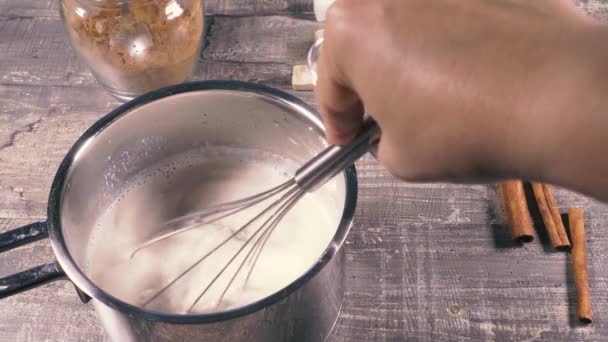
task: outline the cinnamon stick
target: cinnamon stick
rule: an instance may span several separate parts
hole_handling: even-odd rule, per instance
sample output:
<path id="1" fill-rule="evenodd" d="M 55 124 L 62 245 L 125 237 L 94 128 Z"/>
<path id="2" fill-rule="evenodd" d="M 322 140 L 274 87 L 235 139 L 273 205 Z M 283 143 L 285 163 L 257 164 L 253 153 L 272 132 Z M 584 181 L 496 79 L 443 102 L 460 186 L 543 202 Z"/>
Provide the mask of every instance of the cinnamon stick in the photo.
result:
<path id="1" fill-rule="evenodd" d="M 570 242 L 561 218 L 559 207 L 553 193 L 551 186 L 547 184 L 543 184 L 543 188 L 548 205 L 556 225 L 557 232 L 561 240 L 564 245 L 568 245 L 568 249 L 570 246 Z"/>
<path id="2" fill-rule="evenodd" d="M 565 228 L 563 224 L 557 203 L 550 185 L 534 182 L 533 181 L 532 186 L 535 198 L 544 224 L 553 248 L 557 250 L 565 250 L 571 247 Z"/>
<path id="3" fill-rule="evenodd" d="M 577 306 L 577 315 L 580 322 L 587 324 L 592 323 L 592 316 L 590 295 L 586 255 L 586 247 L 584 221 L 584 213 L 582 209 L 578 208 L 570 208 L 568 213 L 569 219 L 569 224 L 572 241 L 572 266 L 575 286 L 576 290 Z"/>
<path id="4" fill-rule="evenodd" d="M 505 210 L 512 237 L 515 241 L 522 242 L 531 242 L 533 239 L 533 229 L 528 209 L 523 186 L 523 182 L 519 180 L 510 180 L 499 183 L 499 187 L 503 206 Z"/>

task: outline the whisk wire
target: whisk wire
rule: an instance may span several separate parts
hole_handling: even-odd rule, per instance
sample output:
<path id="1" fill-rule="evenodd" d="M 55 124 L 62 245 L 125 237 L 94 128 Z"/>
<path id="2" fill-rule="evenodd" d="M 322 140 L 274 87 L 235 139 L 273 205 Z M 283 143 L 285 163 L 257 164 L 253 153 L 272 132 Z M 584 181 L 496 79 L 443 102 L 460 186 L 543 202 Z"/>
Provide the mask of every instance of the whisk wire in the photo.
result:
<path id="1" fill-rule="evenodd" d="M 164 226 L 168 228 L 177 224 L 181 224 L 186 221 L 197 221 L 199 218 L 212 215 L 221 212 L 239 208 L 250 203 L 258 203 L 280 192 L 294 183 L 293 178 L 263 192 L 233 201 L 224 203 L 206 208 L 200 211 L 172 219 L 167 221 Z"/>
<path id="2" fill-rule="evenodd" d="M 230 288 L 243 267 L 246 265 L 248 260 L 250 261 L 250 269 L 248 273 L 244 284 L 247 283 L 266 243 L 280 222 L 286 214 L 302 195 L 302 194 L 296 192 L 286 203 L 277 210 L 278 215 L 274 215 L 268 220 L 264 224 L 260 230 L 263 230 L 262 235 L 258 238 L 233 275 L 231 279 L 220 296 L 217 301 L 218 305 L 219 305 Z M 272 218 L 272 222 L 267 225 L 267 224 Z"/>
<path id="3" fill-rule="evenodd" d="M 297 186 L 293 186 L 290 190 L 247 222 L 220 243 L 215 247 L 193 263 L 181 273 L 147 300 L 143 304 L 143 306 L 147 306 L 154 300 L 157 298 L 180 279 L 195 268 L 206 259 L 243 231 L 250 225 L 265 214 L 298 190 Z M 280 186 L 284 185 L 287 187 L 290 185 L 295 185 L 295 182 L 288 182 Z M 219 278 L 219 274 L 212 282 L 212 283 Z M 246 209 L 243 208 L 239 210 Z"/>
<path id="4" fill-rule="evenodd" d="M 269 206 L 265 211 L 265 212 L 282 202 L 283 202 L 279 207 L 246 241 L 230 259 L 196 299 L 192 305 L 189 308 L 187 312 L 190 313 L 196 305 L 209 290 L 213 285 L 241 253 L 259 233 L 278 223 L 283 215 L 279 215 L 292 200 L 287 198 L 297 197 L 298 189 L 294 187 L 279 199 Z M 241 263 L 216 303 L 219 304 L 224 295 L 225 295 L 249 257 L 252 253 L 255 247 L 255 242 L 254 245 L 250 250 Z M 244 227 L 250 225 L 264 214 L 260 214 L 248 222 Z M 279 220 L 275 218 L 280 217 Z M 260 235 L 263 237 L 264 234 Z"/>
<path id="5" fill-rule="evenodd" d="M 244 284 L 247 284 L 264 247 L 280 221 L 299 200 L 305 193 L 297 193 L 290 201 L 286 208 L 281 212 L 280 216 L 276 222 L 275 222 L 273 227 L 268 232 L 264 238 L 263 236 L 263 241 L 258 249 L 248 273 L 245 280 Z"/>
<path id="6" fill-rule="evenodd" d="M 166 233 L 153 238 L 138 246 L 131 252 L 130 260 L 141 250 L 151 245 L 181 233 L 203 226 L 207 226 L 211 224 L 257 204 L 271 197 L 284 190 L 290 186 L 295 184 L 295 180 L 290 180 L 276 187 L 266 191 L 259 195 L 254 195 L 243 199 L 204 209 L 196 213 L 188 215 L 175 219 L 167 221 L 164 226 L 164 230 L 168 229 L 172 226 L 183 227 L 178 229 L 170 231 Z M 205 220 L 211 216 L 221 213 L 224 212 L 222 215 Z M 186 226 L 184 222 L 190 222 Z"/>
<path id="7" fill-rule="evenodd" d="M 223 290 L 217 302 L 216 309 L 220 304 L 244 266 L 249 265 L 249 270 L 244 282 L 246 286 L 262 252 L 271 235 L 285 215 L 298 201 L 305 193 L 313 191 L 338 173 L 353 163 L 376 145 L 380 137 L 380 129 L 369 116 L 364 123 L 365 129 L 350 143 L 345 146 L 331 145 L 312 158 L 297 170 L 292 179 L 264 192 L 238 200 L 219 205 L 166 222 L 161 231 L 172 230 L 140 245 L 131 253 L 131 258 L 140 250 L 177 234 L 209 224 L 240 212 L 275 196 L 281 197 L 269 205 L 216 246 L 193 263 L 147 300 L 144 306 L 149 304 L 215 252 L 262 217 L 266 216 L 270 212 L 269 216 L 253 233 L 207 285 L 187 310 L 189 314 L 208 291 L 247 247 L 251 246 L 231 277 L 229 283 Z"/>

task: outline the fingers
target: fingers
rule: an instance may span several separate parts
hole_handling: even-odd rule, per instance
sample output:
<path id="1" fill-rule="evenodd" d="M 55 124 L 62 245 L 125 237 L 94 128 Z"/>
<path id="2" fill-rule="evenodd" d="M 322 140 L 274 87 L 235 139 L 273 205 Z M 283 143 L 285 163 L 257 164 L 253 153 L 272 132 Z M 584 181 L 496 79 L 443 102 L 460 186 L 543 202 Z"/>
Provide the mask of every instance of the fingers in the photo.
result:
<path id="1" fill-rule="evenodd" d="M 316 90 L 317 101 L 325 124 L 328 142 L 332 144 L 342 145 L 347 143 L 355 137 L 361 128 L 363 121 L 363 105 L 357 94 L 348 88 L 342 85 L 333 78 L 329 72 L 324 72 L 325 64 L 320 63 L 318 68 L 319 74 Z"/>
<path id="2" fill-rule="evenodd" d="M 325 37 L 317 65 L 316 99 L 325 124 L 327 138 L 330 143 L 341 145 L 346 144 L 356 136 L 362 127 L 364 110 L 363 102 L 346 79 L 344 72 L 344 58 L 342 49 L 344 48 L 344 32 L 348 30 L 343 13 L 338 9 L 332 8 L 328 13 L 326 25 Z"/>

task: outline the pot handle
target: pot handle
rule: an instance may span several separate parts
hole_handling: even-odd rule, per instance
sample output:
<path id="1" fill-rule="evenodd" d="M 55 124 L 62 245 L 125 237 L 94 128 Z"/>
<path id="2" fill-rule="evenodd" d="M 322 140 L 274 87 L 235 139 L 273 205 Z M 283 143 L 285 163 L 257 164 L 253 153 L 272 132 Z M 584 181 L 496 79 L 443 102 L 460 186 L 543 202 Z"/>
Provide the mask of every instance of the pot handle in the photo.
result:
<path id="1" fill-rule="evenodd" d="M 22 245 L 42 239 L 48 237 L 48 226 L 46 221 L 42 221 L 29 224 L 25 226 L 8 231 L 0 234 L 0 253 L 13 249 Z"/>
<path id="2" fill-rule="evenodd" d="M 57 262 L 50 262 L 22 272 L 11 275 L 0 279 L 0 299 L 11 296 L 30 289 L 46 284 L 46 283 L 61 279 L 66 277 L 66 275 L 60 267 Z"/>
<path id="3" fill-rule="evenodd" d="M 22 272 L 0 278 L 0 299 L 4 298 L 59 279 L 65 278 L 66 275 L 57 262 L 50 262 Z M 32 242 L 48 237 L 48 226 L 46 222 L 37 222 L 0 234 L 0 253 L 17 247 Z"/>

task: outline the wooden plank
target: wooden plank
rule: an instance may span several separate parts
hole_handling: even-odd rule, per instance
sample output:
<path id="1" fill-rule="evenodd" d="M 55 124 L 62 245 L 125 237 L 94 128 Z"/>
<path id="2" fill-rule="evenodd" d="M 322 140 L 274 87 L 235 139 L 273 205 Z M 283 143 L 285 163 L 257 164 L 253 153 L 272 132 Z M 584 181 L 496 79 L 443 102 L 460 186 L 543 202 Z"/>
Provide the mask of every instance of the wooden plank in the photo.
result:
<path id="1" fill-rule="evenodd" d="M 582 12 L 590 16 L 599 21 L 604 22 L 608 21 L 608 3 L 604 0 L 576 0 L 576 5 L 580 8 Z"/>
<path id="2" fill-rule="evenodd" d="M 191 79 L 197 80 L 216 79 L 235 79 L 277 86 L 289 86 L 291 82 L 291 65 L 305 63 L 308 49 L 313 43 L 314 30 L 319 26 L 314 22 L 299 19 L 271 16 L 267 17 L 224 17 L 207 20 L 210 26 L 206 40 L 207 45 Z M 89 87 L 97 86 L 95 79 L 86 66 L 71 47 L 66 33 L 59 19 L 39 18 L 20 18 L 13 20 L 0 22 L 0 32 L 6 32 L 8 39 L 0 39 L 0 84 L 13 85 L 25 85 Z"/>
<path id="3" fill-rule="evenodd" d="M 34 342 L 39 341 L 104 341 L 104 333 L 91 306 L 83 304 L 79 299 L 71 282 L 60 280 L 0 301 L 0 309 L 3 314 L 3 318 L 0 322 L 0 341 L 4 342 L 15 341 Z M 5 253 L 0 256 L 0 277 L 36 266 L 54 259 L 53 254 L 48 240 L 42 240 Z M 29 223 L 31 219 L 14 219 L 0 218 L 0 232 Z"/>
<path id="4" fill-rule="evenodd" d="M 5 35 L 0 41 L 0 83 L 5 84 L 20 84 L 89 86 L 95 82 L 93 77 L 71 47 L 67 34 L 59 19 L 51 18 L 19 18 L 8 21 L 0 21 L 0 31 Z"/>
<path id="5" fill-rule="evenodd" d="M 50 0 L 25 0 L 21 1 L 5 0 L 0 0 L 0 20 L 11 20 L 19 18 L 32 18 L 36 17 L 41 18 L 59 18 L 59 12 L 58 1 Z"/>
<path id="6" fill-rule="evenodd" d="M 266 0 L 262 1 L 242 0 L 204 0 L 205 12 L 208 15 L 243 16 L 253 15 L 257 16 L 270 15 L 297 15 L 295 16 L 307 15 L 307 17 L 312 18 L 313 6 L 313 0 Z M 58 1 L 52 0 L 22 0 L 18 1 L 10 0 L 0 0 L 0 20 L 5 20 L 23 17 L 34 18 L 59 18 Z M 605 0 L 574 0 L 579 8 L 584 12 L 599 20 L 605 21 L 608 11 Z"/>
<path id="7" fill-rule="evenodd" d="M 373 160 L 367 158 L 359 163 L 361 190 L 356 224 L 348 240 L 347 271 L 348 276 L 346 304 L 334 337 L 335 341 L 371 341 L 410 338 L 425 340 L 446 340 L 450 337 L 477 340 L 523 338 L 568 335 L 568 299 L 571 292 L 566 274 L 565 254 L 544 252 L 540 240 L 523 248 L 512 248 L 494 187 L 416 184 L 403 183 L 390 176 Z M 29 94 L 38 94 L 23 101 L 37 106 L 25 107 L 2 102 L 8 116 L 17 117 L 27 112 L 33 115 L 46 115 L 46 108 L 57 108 L 31 132 L 24 131 L 17 134 L 13 143 L 2 151 L 2 164 L 11 167 L 3 170 L 2 180 L 36 181 L 40 176 L 47 185 L 54 171 L 51 161 L 39 161 L 51 151 L 64 151 L 79 134 L 77 127 L 63 132 L 62 127 L 87 126 L 101 114 L 92 109 L 114 106 L 112 99 L 99 90 L 88 99 L 65 104 L 59 99 L 74 99 L 81 90 L 71 87 L 55 88 L 31 87 Z M 606 245 L 606 207 L 581 196 L 558 190 L 558 201 L 584 206 L 593 213 L 589 228 L 590 242 L 592 285 L 598 316 L 603 314 L 600 300 L 608 294 L 606 288 L 607 271 L 604 267 L 606 255 L 600 247 Z M 43 217 L 44 198 L 34 201 L 30 199 L 32 190 L 18 182 L 10 187 L 23 189 L 23 194 L 1 195 L 25 217 Z M 1 271 L 23 267 L 14 260 L 27 259 L 27 253 L 33 249 L 25 249 L 19 254 L 7 254 L 11 261 Z M 594 340 L 607 328 L 599 320 L 584 336 Z M 67 301 L 73 290 L 68 286 L 64 288 L 48 287 L 31 292 L 61 291 Z M 6 87 L 3 98 L 17 98 L 24 86 Z M 58 310 L 56 305 L 45 301 L 47 313 Z M 28 261 L 32 267 L 44 254 L 37 254 Z M 40 303 L 43 295 L 21 299 Z M 548 322 L 555 322 L 560 328 L 554 331 L 547 328 Z M 13 220 L 10 226 L 26 223 L 25 219 Z M 32 310 L 26 306 L 14 308 L 11 301 L 11 310 Z M 81 306 L 76 300 L 68 309 Z M 20 338 L 22 333 L 15 332 L 11 337 Z M 90 336 L 81 331 L 73 336 Z M 34 329 L 35 321 L 25 320 Z M 55 154 L 54 159 L 57 164 L 61 157 Z M 53 135 L 66 137 L 52 140 Z M 40 140 L 48 142 L 43 146 L 39 145 Z M 32 89 L 46 89 L 37 93 Z M 40 188 L 49 187 L 39 183 Z"/>
<path id="8" fill-rule="evenodd" d="M 47 198 L 55 171 L 70 147 L 85 130 L 97 120 L 120 104 L 100 87 L 90 87 L 86 88 L 0 85 L 0 163 L 2 167 L 0 171 L 0 217 L 11 218 L 42 218 L 45 214 Z M 304 93 L 302 98 L 312 104 L 313 95 Z M 300 95 L 284 86 L 289 93 Z M 228 78 L 221 74 L 219 78 Z"/>
<path id="9" fill-rule="evenodd" d="M 215 15 L 236 15 L 240 16 L 247 15 L 256 15 L 256 16 L 281 14 L 282 15 L 294 15 L 311 13 L 313 10 L 313 4 L 312 0 L 270 0 L 262 1 L 240 0 L 205 0 L 205 10 L 208 14 Z"/>
<path id="10" fill-rule="evenodd" d="M 413 185 L 391 180 L 390 175 L 378 181 L 378 165 L 368 160 L 360 163 L 361 184 L 373 186 L 362 191 L 357 222 L 348 242 L 348 302 L 334 335 L 335 341 L 397 341 L 405 339 L 428 341 L 466 340 L 483 341 L 535 340 L 560 341 L 576 339 L 604 340 L 608 325 L 603 323 L 588 329 L 574 329 L 574 290 L 569 271 L 567 254 L 551 252 L 548 242 L 539 239 L 521 248 L 512 245 L 495 188 L 491 186 Z M 607 257 L 602 245 L 607 243 L 605 223 L 606 206 L 560 189 L 558 197 L 559 203 L 580 204 L 594 209 L 594 237 L 589 239 L 598 248 L 589 254 L 594 264 L 594 309 L 604 306 L 603 299 L 608 293 L 608 273 L 603 266 Z M 391 197 L 391 201 L 386 201 L 381 198 Z"/>
<path id="11" fill-rule="evenodd" d="M 205 13 L 209 15 L 218 15 L 239 16 L 254 15 L 258 16 L 267 15 L 306 15 L 310 16 L 313 11 L 313 0 L 267 0 L 263 1 L 241 0 L 205 0 Z M 0 20 L 22 17 L 55 18 L 59 18 L 58 2 L 54 0 L 23 0 L 19 1 L 7 0 L 0 0 Z M 575 0 L 579 8 L 586 13 L 600 20 L 605 20 L 608 13 L 605 0 Z"/>
<path id="12" fill-rule="evenodd" d="M 0 217 L 11 218 L 40 218 L 45 216 L 47 198 L 54 173 L 70 146 L 93 122 L 117 106 L 118 102 L 100 88 L 90 88 L 85 91 L 81 88 L 67 87 L 14 86 L 0 85 L 0 164 L 2 168 L 0 172 Z"/>
<path id="13" fill-rule="evenodd" d="M 312 13 L 313 9 L 313 0 L 267 0 L 263 1 L 241 0 L 203 0 L 205 8 L 205 13 L 209 15 L 225 15 L 236 16 L 255 15 L 259 16 L 266 15 L 304 15 Z M 35 18 L 59 18 L 59 8 L 57 0 L 22 0 L 18 1 L 10 0 L 0 0 L 0 20 L 5 19 L 10 19 L 22 17 Z"/>
<path id="14" fill-rule="evenodd" d="M 0 193 L 0 232 L 38 220 L 45 220 L 47 197 L 55 171 L 71 144 L 96 120 L 120 104 L 99 87 L 82 88 L 76 87 L 14 86 L 2 85 L 0 89 Z M 39 341 L 43 340 L 72 342 L 81 341 L 102 341 L 104 334 L 91 305 L 81 304 L 70 283 L 61 281 L 0 301 L 0 310 L 3 314 L 3 319 L 0 323 L 0 341 Z M 53 254 L 47 239 L 19 248 L 0 255 L 0 277 L 29 268 L 53 259 Z"/>
<path id="15" fill-rule="evenodd" d="M 298 19 L 276 16 L 270 17 L 243 17 L 238 19 L 222 17 L 215 18 L 208 38 L 211 42 L 203 52 L 203 58 L 244 62 L 267 62 L 295 64 L 303 64 L 308 51 L 314 41 L 314 33 L 319 27 L 318 23 L 308 20 Z"/>
<path id="16" fill-rule="evenodd" d="M 575 326 L 574 286 L 571 279 L 567 254 L 552 252 L 544 235 L 524 247 L 512 246 L 495 186 L 462 186 L 442 184 L 410 184 L 396 180 L 371 158 L 367 157 L 358 163 L 360 189 L 358 207 L 353 230 L 347 239 L 346 292 L 342 314 L 329 341 L 443 341 L 462 340 L 481 341 L 532 340 L 537 341 L 608 340 L 608 323 L 600 317 L 608 317 L 608 268 L 606 248 L 608 244 L 608 206 L 562 189 L 556 189 L 556 196 L 561 206 L 580 206 L 587 210 L 589 267 L 594 313 L 597 319 L 591 326 L 582 328 Z M 0 232 L 44 217 L 49 187 L 58 164 L 77 137 L 97 119 L 117 106 L 118 102 L 101 89 L 70 48 L 51 0 L 0 0 L 0 199 Z M 294 1 L 214 1 L 206 2 L 219 13 L 238 17 L 219 16 L 213 19 L 207 46 L 195 73 L 194 79 L 241 79 L 273 85 L 313 103 L 313 93 L 290 91 L 291 64 L 302 64 L 317 24 L 308 20 L 274 16 L 256 18 L 239 16 L 250 14 L 301 13 L 289 7 Z M 104 335 L 91 306 L 81 304 L 69 282 L 58 282 L 0 301 L 0 341 L 102 341 Z M 40 241 L 0 255 L 0 277 L 52 259 L 48 241 Z M 598 18 L 608 16 L 606 1 L 580 1 L 582 9 Z"/>

